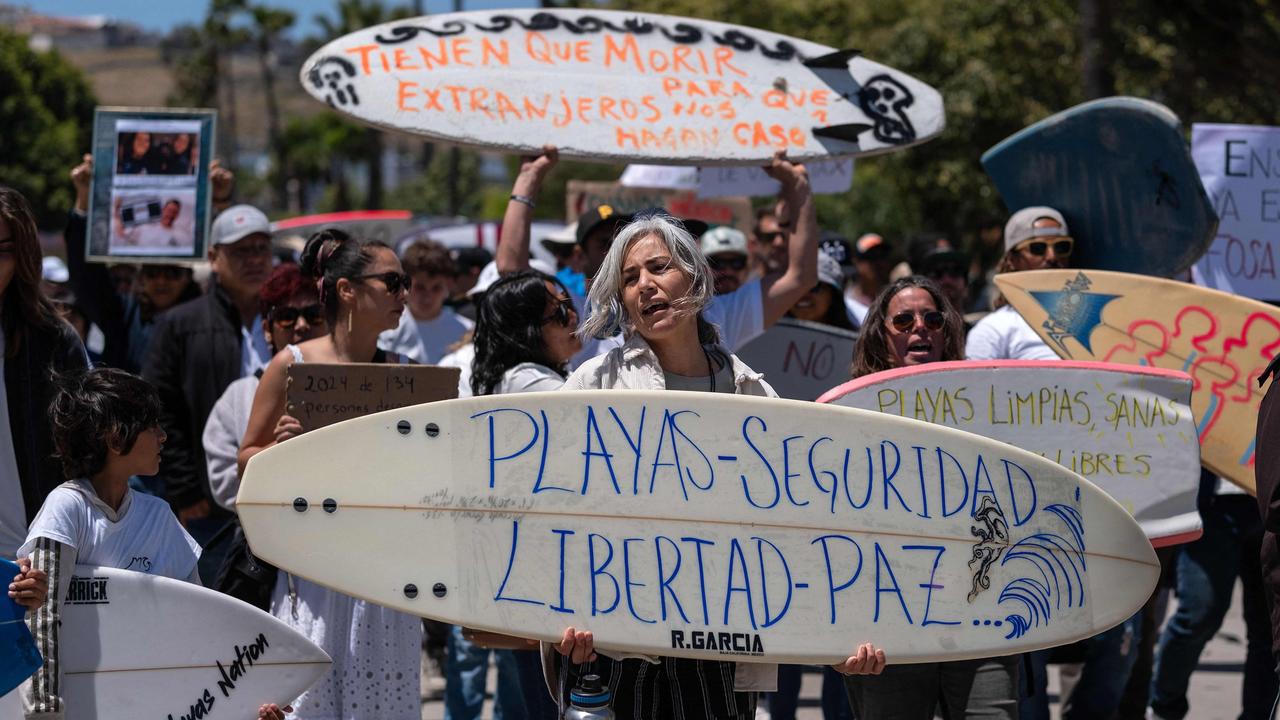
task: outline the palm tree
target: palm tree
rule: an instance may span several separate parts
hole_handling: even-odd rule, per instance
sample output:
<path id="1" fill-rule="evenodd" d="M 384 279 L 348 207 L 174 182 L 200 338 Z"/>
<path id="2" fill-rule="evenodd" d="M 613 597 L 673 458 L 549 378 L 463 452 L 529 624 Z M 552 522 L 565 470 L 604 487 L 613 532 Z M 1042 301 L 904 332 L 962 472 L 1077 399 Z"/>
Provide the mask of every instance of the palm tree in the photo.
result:
<path id="1" fill-rule="evenodd" d="M 336 19 L 321 15 L 315 17 L 324 34 L 323 42 L 378 24 L 414 16 L 412 9 L 406 6 L 385 6 L 381 0 L 338 0 Z M 367 209 L 380 209 L 383 202 L 383 179 L 381 162 L 383 146 L 381 130 L 373 128 L 365 128 L 368 153 L 368 192 L 365 204 Z"/>
<path id="2" fill-rule="evenodd" d="M 296 18 L 293 12 L 274 8 L 264 5 L 254 5 L 247 9 L 253 20 L 254 39 L 262 81 L 267 119 L 267 134 L 269 153 L 276 164 L 284 162 L 281 144 L 281 133 L 280 112 L 275 87 L 274 55 L 272 49 L 280 34 L 292 26 Z M 285 186 L 281 183 L 273 186 L 275 204 L 279 206 L 284 204 Z M 286 178 L 288 173 L 277 173 L 278 178 Z"/>

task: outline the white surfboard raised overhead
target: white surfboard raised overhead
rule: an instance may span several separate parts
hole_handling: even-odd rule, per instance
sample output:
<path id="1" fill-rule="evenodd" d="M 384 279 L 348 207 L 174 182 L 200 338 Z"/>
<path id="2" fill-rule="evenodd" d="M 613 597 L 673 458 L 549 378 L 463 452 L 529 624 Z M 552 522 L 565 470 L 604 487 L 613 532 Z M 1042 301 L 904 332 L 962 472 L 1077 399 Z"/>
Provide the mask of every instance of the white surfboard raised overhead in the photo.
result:
<path id="1" fill-rule="evenodd" d="M 840 50 L 764 30 L 686 17 L 590 9 L 545 9 L 453 13 L 390 22 L 337 38 L 316 51 L 303 65 L 300 78 L 308 93 L 343 113 L 382 128 L 408 131 L 441 141 L 532 154 L 551 142 L 567 157 L 606 161 L 639 161 L 692 165 L 765 164 L 775 150 L 786 150 L 792 160 L 885 153 L 918 144 L 940 134 L 945 124 L 942 98 L 935 89 L 900 71 L 861 57 L 857 50 Z"/>
<path id="2" fill-rule="evenodd" d="M 437 402 L 359 418 L 305 434 L 258 454 L 248 465 L 237 504 L 254 553 L 290 572 L 389 607 L 483 630 L 553 641 L 569 626 L 592 631 L 601 648 L 650 654 L 766 662 L 829 663 L 844 659 L 860 642 L 875 642 L 897 663 L 1010 654 L 1086 638 L 1127 618 L 1146 601 L 1159 573 L 1154 550 L 1123 507 L 1083 478 L 1035 454 L 958 430 L 877 413 L 806 402 L 697 393 L 596 391 L 522 394 Z"/>
<path id="3" fill-rule="evenodd" d="M 63 694 L 68 718 L 76 720 L 133 720 L 144 717 L 242 720 L 256 716 L 258 707 L 265 703 L 287 704 L 318 680 L 331 665 L 329 656 L 305 637 L 267 613 L 221 593 L 179 580 L 112 568 L 77 566 L 63 602 L 59 638 L 63 677 Z"/>

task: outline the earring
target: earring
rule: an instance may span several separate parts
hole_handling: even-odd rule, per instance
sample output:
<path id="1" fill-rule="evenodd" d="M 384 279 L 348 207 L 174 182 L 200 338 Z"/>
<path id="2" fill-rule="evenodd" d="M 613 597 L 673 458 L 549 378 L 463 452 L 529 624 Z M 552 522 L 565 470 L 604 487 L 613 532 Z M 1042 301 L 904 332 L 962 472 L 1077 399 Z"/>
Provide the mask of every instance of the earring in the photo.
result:
<path id="1" fill-rule="evenodd" d="M 347 321 L 347 329 L 348 333 L 352 332 L 352 328 L 353 310 L 349 310 Z"/>

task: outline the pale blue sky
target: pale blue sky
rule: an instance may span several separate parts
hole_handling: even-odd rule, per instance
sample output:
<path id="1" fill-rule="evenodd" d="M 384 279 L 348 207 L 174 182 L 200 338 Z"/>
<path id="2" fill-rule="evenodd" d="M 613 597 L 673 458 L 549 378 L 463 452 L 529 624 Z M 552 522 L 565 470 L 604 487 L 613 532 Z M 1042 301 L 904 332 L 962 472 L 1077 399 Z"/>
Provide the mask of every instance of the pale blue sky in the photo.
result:
<path id="1" fill-rule="evenodd" d="M 177 24 L 185 22 L 195 23 L 201 21 L 209 5 L 208 0 L 167 0 L 160 2 L 153 0 L 9 0 L 16 5 L 25 5 L 46 14 L 62 16 L 104 15 L 110 18 L 131 22 L 147 29 L 162 32 Z M 332 0 L 264 0 L 269 5 L 292 10 L 299 17 L 295 33 L 309 34 L 316 30 L 313 19 L 318 14 L 331 14 L 337 3 Z M 517 7 L 525 8 L 538 6 L 537 0 L 463 0 L 463 10 L 482 10 Z M 452 11 L 454 0 L 420 0 L 427 13 L 439 13 Z M 402 4 L 413 5 L 414 0 L 383 0 L 386 5 Z"/>

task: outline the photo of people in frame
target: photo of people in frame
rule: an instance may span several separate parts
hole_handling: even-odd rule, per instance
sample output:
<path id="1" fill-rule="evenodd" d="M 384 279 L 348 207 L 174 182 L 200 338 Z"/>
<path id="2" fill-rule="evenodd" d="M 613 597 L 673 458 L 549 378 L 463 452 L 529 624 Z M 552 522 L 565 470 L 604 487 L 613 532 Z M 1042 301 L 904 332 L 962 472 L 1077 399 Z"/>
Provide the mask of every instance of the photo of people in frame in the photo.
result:
<path id="1" fill-rule="evenodd" d="M 143 130 L 118 133 L 116 175 L 195 175 L 199 162 L 199 146 L 196 133 L 181 132 L 171 133 L 160 133 Z"/>
<path id="2" fill-rule="evenodd" d="M 113 192 L 110 251 L 111 255 L 169 255 L 192 253 L 195 242 L 194 223 L 196 196 L 195 189 L 131 189 Z"/>

